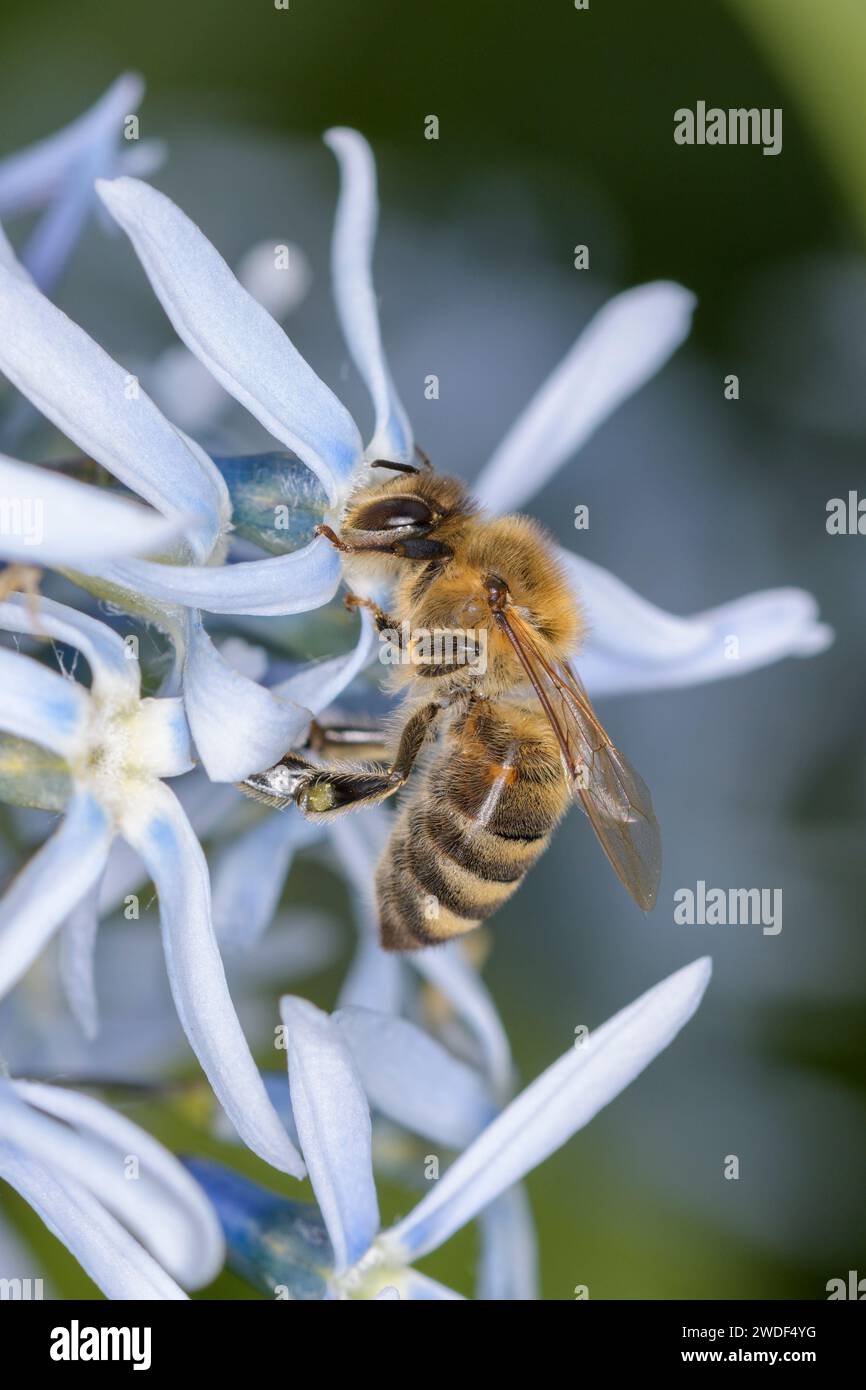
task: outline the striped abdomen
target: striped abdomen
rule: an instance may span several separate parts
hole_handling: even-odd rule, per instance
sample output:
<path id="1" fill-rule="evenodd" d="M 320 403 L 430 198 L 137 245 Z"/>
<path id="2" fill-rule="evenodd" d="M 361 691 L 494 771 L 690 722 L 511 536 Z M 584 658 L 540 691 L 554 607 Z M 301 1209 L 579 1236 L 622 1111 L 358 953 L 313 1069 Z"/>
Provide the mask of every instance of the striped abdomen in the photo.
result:
<path id="1" fill-rule="evenodd" d="M 518 887 L 527 871 L 547 846 L 553 830 L 570 803 L 570 793 L 555 738 L 541 709 L 479 700 L 449 728 L 405 805 L 377 869 L 376 879 L 382 942 L 387 950 L 415 949 L 468 931 L 492 914 Z"/>

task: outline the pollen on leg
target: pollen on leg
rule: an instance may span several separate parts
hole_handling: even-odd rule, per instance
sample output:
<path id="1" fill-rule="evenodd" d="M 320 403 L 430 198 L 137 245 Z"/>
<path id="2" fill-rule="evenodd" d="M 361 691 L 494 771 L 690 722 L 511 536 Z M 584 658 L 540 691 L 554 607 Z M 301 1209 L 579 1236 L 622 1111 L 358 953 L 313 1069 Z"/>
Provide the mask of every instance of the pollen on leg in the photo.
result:
<path id="1" fill-rule="evenodd" d="M 324 781 L 318 783 L 314 783 L 301 792 L 298 798 L 298 805 L 303 812 L 312 813 L 324 813 L 333 809 L 338 804 L 335 789 L 332 783 Z"/>

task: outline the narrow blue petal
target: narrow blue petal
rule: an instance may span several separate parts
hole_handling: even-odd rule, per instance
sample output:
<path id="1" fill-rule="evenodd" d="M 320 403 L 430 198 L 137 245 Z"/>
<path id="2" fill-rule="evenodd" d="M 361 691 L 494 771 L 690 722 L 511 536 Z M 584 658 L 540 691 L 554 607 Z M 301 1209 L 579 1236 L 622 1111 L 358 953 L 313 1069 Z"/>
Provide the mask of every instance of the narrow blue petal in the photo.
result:
<path id="1" fill-rule="evenodd" d="M 0 729 L 39 744 L 66 758 L 79 752 L 87 725 L 89 708 L 89 695 L 82 687 L 52 671 L 29 657 L 0 648 L 0 686 L 3 696 L 0 706 Z"/>
<path id="2" fill-rule="evenodd" d="M 619 405 L 656 374 L 688 334 L 695 305 L 695 296 L 676 283 L 659 281 L 632 288 L 614 297 L 601 308 L 516 421 L 478 478 L 475 489 L 481 504 L 499 514 L 520 509 L 591 435 Z"/>
<path id="3" fill-rule="evenodd" d="M 346 1040 L 372 1107 L 404 1128 L 447 1147 L 463 1150 L 495 1116 L 495 1108 L 487 1085 L 481 1074 L 452 1055 L 440 1044 L 409 1021 L 362 1008 L 341 1008 L 334 1016 Z"/>
<path id="4" fill-rule="evenodd" d="M 114 828 L 104 810 L 88 793 L 76 792 L 59 827 L 16 876 L 0 902 L 0 998 L 20 979 L 70 912 L 97 883 L 105 865 Z"/>
<path id="5" fill-rule="evenodd" d="M 80 568 L 85 572 L 165 603 L 185 605 L 214 613 L 276 615 L 304 612 L 323 606 L 334 596 L 340 583 L 341 565 L 337 552 L 324 538 L 319 537 L 302 550 L 274 558 L 210 566 L 192 566 L 165 564 L 133 559 Z"/>
<path id="6" fill-rule="evenodd" d="M 95 950 L 99 924 L 99 879 L 64 920 L 60 934 L 60 975 L 69 1006 L 86 1039 L 91 1042 L 97 1035 L 99 1026 L 98 1008 L 95 981 Z"/>
<path id="7" fill-rule="evenodd" d="M 361 454 L 360 437 L 347 411 L 301 356 L 275 319 L 241 286 L 222 257 L 193 222 L 163 194 L 138 180 L 126 178 L 97 184 L 101 198 L 129 236 L 156 293 L 179 336 L 227 390 L 277 438 L 296 453 L 320 479 L 334 504 L 348 484 Z"/>
<path id="8" fill-rule="evenodd" d="M 575 596 L 587 616 L 588 638 L 574 660 L 587 687 L 595 696 L 653 689 L 672 689 L 740 675 L 790 656 L 813 656 L 826 649 L 833 641 L 833 631 L 820 621 L 818 604 L 809 592 L 793 588 L 759 591 L 689 617 L 678 617 L 657 608 L 606 571 L 579 556 L 564 551 L 560 553 L 575 588 Z"/>
<path id="9" fill-rule="evenodd" d="M 213 894 L 215 928 L 224 951 L 249 951 L 256 945 L 273 920 L 296 851 L 318 839 L 323 831 L 296 812 L 285 815 L 272 814 L 246 832 L 234 838 L 217 860 L 214 869 Z"/>
<path id="10" fill-rule="evenodd" d="M 0 1176 L 21 1194 L 49 1229 L 70 1251 L 107 1297 L 116 1300 L 185 1300 L 187 1295 L 153 1258 L 83 1185 L 66 1176 L 62 1177 L 14 1145 L 0 1141 Z"/>
<path id="11" fill-rule="evenodd" d="M 118 556 L 163 553 L 179 535 L 181 525 L 123 496 L 69 478 L 46 467 L 27 464 L 0 454 L 0 495 L 4 502 L 4 523 L 0 535 L 0 558 L 47 567 L 76 567 L 79 563 Z"/>
<path id="12" fill-rule="evenodd" d="M 132 657 L 130 650 L 118 633 L 96 618 L 43 596 L 35 607 L 26 595 L 15 593 L 0 603 L 0 629 L 56 639 L 81 651 L 90 665 L 94 692 L 101 694 L 124 694 L 136 700 L 140 692 L 140 670 L 138 661 Z"/>
<path id="13" fill-rule="evenodd" d="M 66 266 L 68 259 L 82 232 L 95 200 L 95 179 L 113 172 L 116 142 L 120 133 L 119 124 L 117 130 L 100 133 L 68 173 L 63 184 L 41 217 L 21 253 L 21 261 L 42 291 L 50 295 L 54 292 Z"/>
<path id="14" fill-rule="evenodd" d="M 57 1172 L 83 1184 L 138 1237 L 173 1277 L 189 1288 L 209 1283 L 223 1266 L 224 1248 L 218 1222 L 202 1191 L 171 1152 L 139 1126 L 95 1098 L 64 1087 L 15 1080 L 7 1083 L 11 1096 L 0 1087 L 0 1131 Z M 136 1177 L 131 1181 L 123 1165 L 131 1154 L 137 1159 Z"/>
<path id="15" fill-rule="evenodd" d="M 334 1266 L 338 1273 L 357 1261 L 371 1245 L 380 1224 L 373 1174 L 370 1112 L 359 1076 L 337 1024 L 326 1014 L 305 1000 L 284 996 L 280 1008 L 285 1029 L 292 1110 L 313 1189 L 328 1230 L 334 1253 Z"/>
<path id="16" fill-rule="evenodd" d="M 369 144 L 356 130 L 336 127 L 325 134 L 325 141 L 340 162 L 341 186 L 332 244 L 332 275 L 338 313 L 347 345 L 372 398 L 375 412 L 374 434 L 365 454 L 369 457 L 408 463 L 413 458 L 414 442 L 409 422 L 394 385 L 382 344 L 377 302 L 371 275 L 378 211 L 375 162 Z"/>
<path id="17" fill-rule="evenodd" d="M 278 1169 L 300 1178 L 304 1173 L 303 1163 L 273 1109 L 241 1028 L 229 991 L 212 924 L 209 875 L 203 852 L 177 800 L 164 784 L 158 783 L 123 817 L 121 832 L 143 857 L 159 894 L 161 927 L 169 979 L 178 1015 L 192 1047 L 228 1117 L 249 1147 Z"/>
<path id="18" fill-rule="evenodd" d="M 481 1244 L 476 1299 L 483 1301 L 533 1301 L 539 1299 L 537 1242 L 533 1219 L 525 1189 L 522 1185 L 514 1185 L 481 1212 L 479 1219 Z"/>
<path id="19" fill-rule="evenodd" d="M 33 285 L 0 264 L 0 370 L 50 420 L 89 457 L 102 464 L 113 475 L 167 517 L 180 520 L 197 560 L 209 557 L 229 519 L 228 494 L 220 474 L 204 451 L 172 426 L 139 387 L 136 378 L 111 359 L 94 341 Z"/>
<path id="20" fill-rule="evenodd" d="M 144 84 L 138 74 L 126 73 L 119 76 L 92 107 L 63 128 L 0 161 L 0 217 L 27 212 L 43 205 L 61 189 L 70 172 L 94 143 L 100 143 L 106 134 L 121 135 L 122 122 L 127 115 L 135 111 L 142 99 Z"/>
<path id="21" fill-rule="evenodd" d="M 186 623 L 186 651 L 183 669 L 184 698 L 190 726 L 199 756 L 211 780 L 222 782 L 239 782 L 252 773 L 269 768 L 304 737 L 309 726 L 309 713 L 293 700 L 282 696 L 237 671 L 220 653 L 205 630 L 199 614 L 190 610 Z M 232 738 L 226 739 L 226 727 L 232 728 Z"/>
<path id="22" fill-rule="evenodd" d="M 679 971 L 651 989 L 555 1062 L 522 1092 L 453 1163 L 431 1191 L 408 1216 L 383 1236 L 383 1245 L 410 1262 L 436 1248 L 504 1192 L 554 1152 L 616 1096 L 672 1041 L 697 1009 L 710 978 L 711 962 L 706 957 Z"/>

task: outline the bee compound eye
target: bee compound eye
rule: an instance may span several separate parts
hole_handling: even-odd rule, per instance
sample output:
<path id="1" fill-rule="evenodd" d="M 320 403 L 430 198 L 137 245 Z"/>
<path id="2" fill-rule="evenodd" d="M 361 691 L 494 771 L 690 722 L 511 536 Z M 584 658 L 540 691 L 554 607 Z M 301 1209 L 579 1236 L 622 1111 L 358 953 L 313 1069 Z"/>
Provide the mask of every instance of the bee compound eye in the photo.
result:
<path id="1" fill-rule="evenodd" d="M 356 530 L 383 531 L 414 527 L 418 528 L 429 527 L 433 521 L 433 514 L 429 506 L 422 499 L 411 496 L 400 496 L 387 498 L 367 504 L 350 521 L 351 528 Z"/>

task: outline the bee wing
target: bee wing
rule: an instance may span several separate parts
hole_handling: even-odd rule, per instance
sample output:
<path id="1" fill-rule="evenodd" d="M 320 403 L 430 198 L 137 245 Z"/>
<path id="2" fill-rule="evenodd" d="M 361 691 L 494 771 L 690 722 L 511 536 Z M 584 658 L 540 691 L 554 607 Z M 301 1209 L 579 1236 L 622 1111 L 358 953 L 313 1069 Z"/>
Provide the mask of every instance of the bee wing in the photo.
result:
<path id="1" fill-rule="evenodd" d="M 550 664 L 540 650 L 530 625 L 510 608 L 495 615 L 514 648 L 539 699 L 559 743 L 564 765 L 574 790 L 617 876 L 644 912 L 651 910 L 655 903 L 661 872 L 661 839 L 649 789 L 612 742 L 597 717 L 581 680 L 567 663 L 556 667 Z"/>

